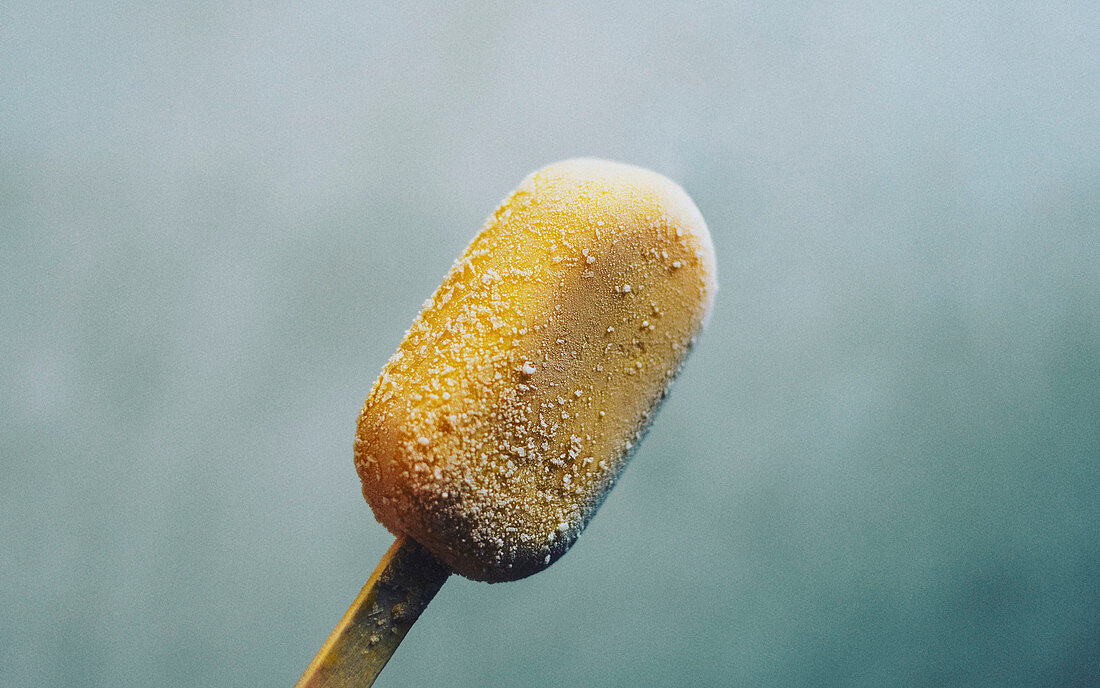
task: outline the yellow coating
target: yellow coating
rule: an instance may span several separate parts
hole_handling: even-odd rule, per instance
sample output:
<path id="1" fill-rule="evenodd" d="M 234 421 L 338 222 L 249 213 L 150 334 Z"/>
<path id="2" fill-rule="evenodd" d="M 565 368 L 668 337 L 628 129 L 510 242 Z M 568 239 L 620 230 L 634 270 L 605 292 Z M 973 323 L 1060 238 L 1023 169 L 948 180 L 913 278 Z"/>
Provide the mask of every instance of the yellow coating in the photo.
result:
<path id="1" fill-rule="evenodd" d="M 582 531 L 615 481 L 707 318 L 717 288 L 713 249 L 706 223 L 682 188 L 655 172 L 608 161 L 580 159 L 553 164 L 528 176 L 486 222 L 418 316 L 371 391 L 359 418 L 354 458 L 366 498 L 379 521 L 396 534 L 409 534 L 464 577 L 493 582 L 520 578 L 543 569 L 563 554 Z"/>

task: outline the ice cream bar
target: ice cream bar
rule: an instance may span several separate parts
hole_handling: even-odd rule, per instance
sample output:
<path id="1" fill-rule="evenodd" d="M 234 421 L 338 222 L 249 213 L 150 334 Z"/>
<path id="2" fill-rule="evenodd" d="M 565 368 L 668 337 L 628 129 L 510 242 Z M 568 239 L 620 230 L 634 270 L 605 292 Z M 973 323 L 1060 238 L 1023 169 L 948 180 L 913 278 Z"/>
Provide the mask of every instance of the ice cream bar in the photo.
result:
<path id="1" fill-rule="evenodd" d="M 354 458 L 364 494 L 378 520 L 396 534 L 408 535 L 463 577 L 492 582 L 514 580 L 542 570 L 564 554 L 587 525 L 620 474 L 707 319 L 717 288 L 714 253 L 708 229 L 695 204 L 677 184 L 646 169 L 602 160 L 578 159 L 553 164 L 530 174 L 494 212 L 428 300 L 374 386 L 358 418 Z"/>

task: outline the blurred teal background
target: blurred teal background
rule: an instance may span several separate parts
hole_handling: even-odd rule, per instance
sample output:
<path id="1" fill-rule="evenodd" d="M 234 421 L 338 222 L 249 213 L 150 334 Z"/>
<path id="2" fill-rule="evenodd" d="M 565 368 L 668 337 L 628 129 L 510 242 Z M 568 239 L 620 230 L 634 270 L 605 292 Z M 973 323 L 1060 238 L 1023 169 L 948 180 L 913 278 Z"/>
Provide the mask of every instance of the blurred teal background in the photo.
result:
<path id="1" fill-rule="evenodd" d="M 495 587 L 452 579 L 383 673 L 381 685 L 544 686 L 1044 686 L 1100 685 L 1100 10 L 1095 3 L 933 2 L 905 11 L 870 2 L 659 5 L 564 3 L 545 9 L 506 4 L 212 3 L 13 3 L 0 6 L 0 676 L 3 686 L 292 686 L 392 539 L 364 505 L 350 458 L 355 417 L 377 374 L 422 303 L 493 207 L 533 168 L 574 155 L 607 157 L 653 168 L 679 181 L 696 200 L 714 233 L 722 287 L 710 327 L 624 479 L 571 553 L 542 575 Z"/>

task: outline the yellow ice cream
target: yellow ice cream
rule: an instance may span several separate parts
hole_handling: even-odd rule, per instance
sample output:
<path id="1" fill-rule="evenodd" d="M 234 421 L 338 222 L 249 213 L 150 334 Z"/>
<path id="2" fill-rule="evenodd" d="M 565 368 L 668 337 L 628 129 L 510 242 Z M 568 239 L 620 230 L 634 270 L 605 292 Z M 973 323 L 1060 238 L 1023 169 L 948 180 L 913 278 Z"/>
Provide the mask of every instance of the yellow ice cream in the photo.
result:
<path id="1" fill-rule="evenodd" d="M 423 308 L 373 388 L 358 419 L 355 460 L 365 496 L 378 520 L 394 533 L 406 533 L 463 576 L 491 582 L 518 579 L 545 568 L 564 553 L 587 525 L 620 473 L 707 318 L 717 288 L 713 248 L 707 226 L 693 202 L 680 187 L 663 176 L 641 168 L 601 160 L 577 159 L 550 165 L 528 176 L 491 216 Z"/>

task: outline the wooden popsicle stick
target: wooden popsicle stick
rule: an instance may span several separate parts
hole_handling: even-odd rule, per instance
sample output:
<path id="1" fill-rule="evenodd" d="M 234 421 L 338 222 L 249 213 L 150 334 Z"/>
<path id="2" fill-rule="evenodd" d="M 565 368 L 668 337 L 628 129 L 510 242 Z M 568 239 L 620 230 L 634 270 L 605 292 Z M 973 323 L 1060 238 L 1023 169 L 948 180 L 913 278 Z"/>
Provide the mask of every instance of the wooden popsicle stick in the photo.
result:
<path id="1" fill-rule="evenodd" d="M 357 597 L 305 671 L 295 688 L 364 688 L 371 685 L 407 633 L 452 571 L 412 539 L 401 534 L 387 551 Z"/>

